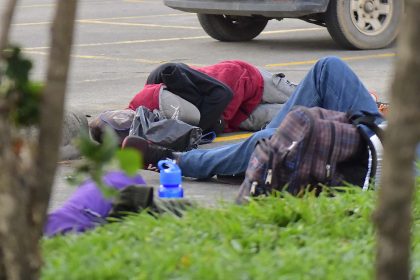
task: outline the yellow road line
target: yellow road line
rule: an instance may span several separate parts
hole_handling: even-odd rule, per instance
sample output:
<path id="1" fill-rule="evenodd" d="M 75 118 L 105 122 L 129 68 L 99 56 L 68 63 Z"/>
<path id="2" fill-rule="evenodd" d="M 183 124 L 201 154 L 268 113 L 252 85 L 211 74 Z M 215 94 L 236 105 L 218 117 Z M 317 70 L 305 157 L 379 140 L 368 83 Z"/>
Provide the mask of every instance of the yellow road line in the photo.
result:
<path id="1" fill-rule="evenodd" d="M 340 57 L 342 60 L 347 61 L 364 60 L 369 59 L 384 58 L 395 57 L 397 53 L 384 53 L 382 54 L 368 55 L 360 56 Z M 319 59 L 318 57 L 318 59 L 304 61 L 288 62 L 282 63 L 268 64 L 264 66 L 267 68 L 281 67 L 288 66 L 307 65 L 311 65 L 316 63 Z"/>
<path id="2" fill-rule="evenodd" d="M 203 28 L 197 27 L 188 26 L 168 25 L 148 24 L 138 23 L 134 23 L 114 22 L 105 21 L 93 20 L 79 20 L 78 22 L 82 23 L 99 24 L 113 25 L 128 26 L 136 26 L 160 28 L 166 28 L 185 29 L 191 29 L 200 30 Z"/>
<path id="3" fill-rule="evenodd" d="M 31 4 L 27 5 L 18 5 L 17 8 L 36 8 L 49 7 L 53 7 L 56 5 L 54 4 Z"/>
<path id="4" fill-rule="evenodd" d="M 152 60 L 137 58 L 122 58 L 114 57 L 99 55 L 71 55 L 71 57 L 76 58 L 87 59 L 96 60 L 113 61 L 134 62 L 139 62 L 145 64 L 160 64 L 166 62 L 164 61 L 160 61 Z M 31 54 L 48 55 L 48 53 L 39 51 L 24 50 L 25 53 Z"/>
<path id="5" fill-rule="evenodd" d="M 76 58 L 86 59 L 99 60 L 121 61 L 126 62 L 139 62 L 145 64 L 162 64 L 167 62 L 169 61 L 163 60 L 150 60 L 138 58 L 122 58 L 109 56 L 97 55 L 71 55 L 71 57 Z M 48 52 L 31 50 L 24 49 L 24 52 L 28 54 L 34 54 L 46 56 L 48 55 Z M 185 63 L 190 66 L 200 67 L 207 66 L 203 64 L 199 64 L 193 63 L 195 64 Z M 89 82 L 94 81 L 100 81 L 98 80 L 89 80 Z"/>
<path id="6" fill-rule="evenodd" d="M 187 16 L 191 16 L 196 14 L 186 13 L 170 13 L 168 14 L 162 14 L 148 15 L 134 16 L 116 17 L 99 18 L 83 19 L 79 19 L 82 20 L 115 20 L 134 19 L 153 18 L 160 17 L 164 17 Z"/>
<path id="7" fill-rule="evenodd" d="M 98 60 L 120 61 L 127 62 L 137 62 L 145 64 L 162 64 L 168 61 L 162 60 L 151 60 L 139 58 L 122 58 L 109 56 L 99 55 L 72 55 L 72 57 L 76 58 Z M 384 53 L 380 54 L 359 56 L 340 57 L 343 61 L 351 61 L 373 59 L 390 58 L 396 56 L 396 53 Z M 316 63 L 319 59 L 301 61 L 296 61 L 280 63 L 272 64 L 268 64 L 263 67 L 270 68 L 290 66 L 307 65 L 312 65 Z M 29 49 L 24 49 L 25 52 L 31 54 L 47 55 L 49 53 L 41 51 Z M 204 65 L 193 63 L 188 63 L 188 65 L 192 65 L 200 67 L 201 66 L 206 66 Z"/>
<path id="8" fill-rule="evenodd" d="M 33 4 L 21 5 L 17 5 L 17 8 L 35 8 L 50 7 L 54 7 L 55 5 L 55 3 L 51 3 L 47 4 Z M 121 2 L 134 3 L 152 3 L 156 4 L 157 2 L 158 1 L 140 0 L 125 0 Z M 110 1 L 97 1 L 81 2 L 80 5 L 87 4 L 99 4 L 110 3 L 114 3 L 116 2 L 112 0 Z"/>
<path id="9" fill-rule="evenodd" d="M 109 82 L 110 81 L 117 81 L 133 79 L 133 77 L 120 77 L 118 78 L 114 78 L 96 79 L 88 79 L 84 80 L 74 81 L 75 84 L 94 83 L 99 83 L 97 82 L 103 83 L 105 81 Z"/>
<path id="10" fill-rule="evenodd" d="M 359 56 L 347 57 L 343 57 L 340 59 L 347 61 L 357 60 L 361 60 L 373 58 L 386 58 L 395 57 L 396 55 L 396 53 L 382 53 L 384 54 L 369 55 Z"/>
<path id="11" fill-rule="evenodd" d="M 155 5 L 156 1 L 153 1 L 139 0 L 123 0 L 123 2 L 130 3 L 154 3 Z"/>
<path id="12" fill-rule="evenodd" d="M 44 55 L 48 55 L 48 54 L 47 52 L 37 51 L 32 51 L 23 49 L 24 52 L 28 54 L 35 54 Z"/>
<path id="13" fill-rule="evenodd" d="M 193 37 L 179 37 L 173 38 L 151 39 L 137 40 L 125 41 L 109 42 L 101 43 L 97 43 L 79 44 L 73 46 L 75 47 L 88 47 L 101 46 L 116 45 L 137 44 L 145 43 L 164 42 L 177 41 L 188 40 L 207 39 L 211 37 L 207 36 L 195 36 Z M 26 48 L 23 50 L 38 50 L 49 49 L 49 47 L 35 47 L 31 48 Z"/>
<path id="14" fill-rule="evenodd" d="M 150 27 L 165 28 L 184 29 L 188 29 L 201 30 L 201 27 L 190 26 L 168 25 L 151 24 L 139 23 L 121 22 L 117 22 L 105 21 L 113 18 L 103 20 L 97 19 L 85 19 L 77 20 L 78 23 L 93 24 L 117 25 L 124 26 L 133 26 Z M 326 29 L 324 28 L 307 28 L 305 29 L 295 29 L 283 30 L 269 31 L 265 31 L 261 33 L 262 35 L 279 34 L 284 33 L 299 32 L 318 31 Z M 35 22 L 31 23 L 22 23 L 12 24 L 15 26 L 26 26 L 47 25 L 52 23 L 50 22 Z M 117 19 L 119 18 L 114 18 Z"/>
<path id="15" fill-rule="evenodd" d="M 149 64 L 161 64 L 163 61 L 150 60 L 146 59 L 136 58 L 132 59 L 128 58 L 122 58 L 106 56 L 99 55 L 101 56 L 83 55 L 72 55 L 72 57 L 86 59 L 102 60 L 121 61 L 131 61 L 144 63 Z"/>
<path id="16" fill-rule="evenodd" d="M 50 22 L 31 22 L 29 23 L 23 23 L 11 24 L 14 26 L 30 26 L 43 25 L 47 25 L 52 23 Z"/>
<path id="17" fill-rule="evenodd" d="M 208 36 L 193 36 L 191 37 L 176 37 L 172 38 L 152 39 L 137 40 L 125 41 L 107 42 L 101 43 L 79 44 L 73 46 L 76 47 L 90 47 L 101 46 L 116 45 L 137 44 L 146 43 L 163 42 L 178 41 L 189 40 L 193 40 L 210 39 L 210 37 Z M 302 28 L 300 29 L 291 29 L 274 31 L 270 31 L 271 33 L 269 34 L 274 34 L 275 32 L 280 33 L 290 33 L 297 32 L 314 31 L 314 28 Z M 34 47 L 30 48 L 26 48 L 25 50 L 36 50 L 47 49 L 50 47 Z M 315 30 L 320 30 L 317 28 L 315 28 Z"/>
<path id="18" fill-rule="evenodd" d="M 193 14 L 185 13 L 173 13 L 169 14 L 164 14 L 150 15 L 136 16 L 116 17 L 99 18 L 83 19 L 76 20 L 76 22 L 91 21 L 113 20 L 137 19 L 150 18 L 164 17 L 185 16 L 190 16 Z M 11 24 L 14 26 L 27 26 L 46 25 L 51 24 L 51 20 L 46 22 L 33 22 L 21 23 Z"/>
<path id="19" fill-rule="evenodd" d="M 245 139 L 251 136 L 254 133 L 247 133 L 243 134 L 238 134 L 229 136 L 225 136 L 217 137 L 213 142 L 217 143 L 230 141 L 239 140 Z"/>

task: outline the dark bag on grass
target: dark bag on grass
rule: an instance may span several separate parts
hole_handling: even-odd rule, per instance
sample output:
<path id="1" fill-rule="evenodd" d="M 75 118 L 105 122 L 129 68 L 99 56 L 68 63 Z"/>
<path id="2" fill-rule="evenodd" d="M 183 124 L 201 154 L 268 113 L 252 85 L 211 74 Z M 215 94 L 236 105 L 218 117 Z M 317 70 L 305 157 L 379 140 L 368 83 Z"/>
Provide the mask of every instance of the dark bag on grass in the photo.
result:
<path id="1" fill-rule="evenodd" d="M 322 186 L 342 186 L 347 183 L 363 187 L 369 184 L 369 179 L 375 175 L 376 164 L 369 164 L 370 148 L 366 139 L 348 114 L 319 108 L 313 108 L 297 107 L 288 114 L 273 136 L 269 139 L 264 139 L 259 142 L 252 155 L 242 184 L 237 199 L 238 203 L 244 202 L 249 196 L 267 195 L 274 190 L 286 190 L 295 196 L 308 188 L 317 192 L 321 191 Z"/>
<path id="2" fill-rule="evenodd" d="M 201 143 L 202 137 L 202 129 L 198 127 L 190 125 L 182 121 L 175 119 L 166 119 L 160 114 L 156 110 L 153 112 L 142 106 L 137 108 L 135 117 L 132 123 L 129 134 L 132 135 L 139 136 L 156 144 L 178 151 L 187 151 L 196 148 Z"/>
<path id="3" fill-rule="evenodd" d="M 120 147 L 124 138 L 128 136 L 131 125 L 135 115 L 135 111 L 128 109 L 123 110 L 114 110 L 106 111 L 101 113 L 89 123 L 89 127 L 90 133 L 93 139 L 98 142 L 102 144 L 102 135 L 105 127 L 109 127 L 113 129 L 117 134 Z"/>

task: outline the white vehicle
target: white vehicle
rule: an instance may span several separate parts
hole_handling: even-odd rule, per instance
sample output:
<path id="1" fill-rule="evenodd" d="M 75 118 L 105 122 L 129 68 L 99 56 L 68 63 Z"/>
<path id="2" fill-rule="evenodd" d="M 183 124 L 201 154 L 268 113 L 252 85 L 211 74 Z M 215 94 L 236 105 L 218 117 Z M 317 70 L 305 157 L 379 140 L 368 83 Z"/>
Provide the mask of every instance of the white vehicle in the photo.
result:
<path id="1" fill-rule="evenodd" d="M 284 18 L 298 18 L 311 23 L 327 27 L 330 34 L 335 41 L 346 49 L 374 49 L 386 47 L 396 39 L 403 15 L 404 5 L 404 0 L 163 0 L 166 6 L 183 11 L 197 13 L 201 25 L 208 35 L 220 41 L 250 41 L 261 33 L 270 19 L 282 20 Z"/>

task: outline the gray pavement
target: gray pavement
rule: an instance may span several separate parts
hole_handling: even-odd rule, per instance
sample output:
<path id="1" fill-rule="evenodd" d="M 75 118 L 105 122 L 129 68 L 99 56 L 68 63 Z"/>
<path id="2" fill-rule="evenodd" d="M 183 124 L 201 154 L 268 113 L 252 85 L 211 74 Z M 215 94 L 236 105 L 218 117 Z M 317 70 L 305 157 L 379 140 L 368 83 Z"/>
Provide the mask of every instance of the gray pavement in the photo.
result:
<path id="1" fill-rule="evenodd" d="M 392 76 L 392 67 L 396 51 L 392 48 L 369 51 L 351 51 L 339 49 L 324 28 L 297 20 L 270 21 L 265 31 L 253 41 L 238 43 L 224 43 L 216 41 L 207 36 L 201 28 L 195 15 L 169 9 L 160 0 L 82 0 L 80 2 L 67 99 L 67 106 L 73 106 L 91 115 L 95 115 L 104 110 L 124 108 L 133 95 L 141 89 L 149 72 L 162 62 L 182 62 L 196 66 L 212 64 L 225 59 L 241 59 L 274 72 L 284 72 L 290 80 L 298 82 L 317 59 L 327 55 L 336 55 L 347 61 L 368 87 L 378 91 L 382 100 L 387 100 L 387 92 Z M 38 79 L 44 78 L 49 41 L 48 35 L 55 2 L 51 0 L 21 0 L 19 4 L 12 32 L 12 40 L 19 43 L 35 62 L 34 77 Z M 238 186 L 211 181 L 201 182 L 185 179 L 186 195 L 206 205 L 212 205 L 221 200 L 231 201 L 236 193 Z M 51 206 L 55 209 L 74 189 L 66 185 L 63 178 L 72 168 L 72 162 L 60 163 Z M 142 171 L 142 174 L 150 185 L 158 185 L 157 173 Z M 210 146 L 219 145 L 224 143 L 210 144 Z M 2 1 L 0 9 L 5 8 Z"/>

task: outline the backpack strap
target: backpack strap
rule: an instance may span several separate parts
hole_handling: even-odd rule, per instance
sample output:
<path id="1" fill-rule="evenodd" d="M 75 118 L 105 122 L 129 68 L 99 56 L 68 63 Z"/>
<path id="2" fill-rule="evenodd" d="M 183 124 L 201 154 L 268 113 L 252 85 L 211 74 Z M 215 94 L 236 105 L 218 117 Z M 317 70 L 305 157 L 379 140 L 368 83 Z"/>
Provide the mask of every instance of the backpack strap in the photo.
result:
<path id="1" fill-rule="evenodd" d="M 199 137 L 199 139 L 197 139 L 197 144 L 199 145 L 212 143 L 216 137 L 216 133 L 214 131 L 210 131 L 210 132 L 204 134 Z"/>
<path id="2" fill-rule="evenodd" d="M 366 141 L 368 148 L 369 155 L 367 176 L 363 185 L 363 190 L 367 190 L 371 181 L 374 180 L 374 186 L 376 190 L 380 184 L 381 170 L 382 172 L 383 142 L 383 131 L 376 122 L 378 121 L 378 116 L 370 114 L 366 112 L 349 112 L 348 115 L 350 122 L 356 126 L 362 137 Z"/>
<path id="3" fill-rule="evenodd" d="M 351 121 L 354 125 L 358 126 L 361 125 L 365 125 L 377 135 L 381 142 L 383 142 L 384 137 L 383 136 L 383 130 L 374 122 L 378 119 L 374 116 L 370 115 L 366 116 L 362 116 L 354 118 L 356 119 L 351 119 Z"/>
<path id="4" fill-rule="evenodd" d="M 383 148 L 382 143 L 377 133 L 372 133 L 372 130 L 363 125 L 359 125 L 358 128 L 361 133 L 362 137 L 365 139 L 369 149 L 368 172 L 370 171 L 369 176 L 367 176 L 362 190 L 367 190 L 369 185 L 369 181 L 374 178 L 374 186 L 376 190 L 379 187 L 381 175 L 382 168 Z"/>

